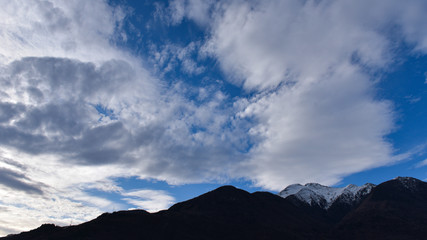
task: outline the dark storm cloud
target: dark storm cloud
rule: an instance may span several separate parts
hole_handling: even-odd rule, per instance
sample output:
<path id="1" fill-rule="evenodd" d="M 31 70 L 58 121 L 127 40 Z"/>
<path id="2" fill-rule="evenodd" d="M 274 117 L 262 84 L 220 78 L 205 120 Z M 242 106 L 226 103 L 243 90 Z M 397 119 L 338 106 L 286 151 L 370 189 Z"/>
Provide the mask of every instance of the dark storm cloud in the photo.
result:
<path id="1" fill-rule="evenodd" d="M 5 186 L 16 190 L 23 191 L 30 194 L 35 194 L 42 195 L 43 191 L 39 185 L 31 183 L 26 183 L 29 179 L 23 174 L 15 172 L 9 169 L 4 168 L 0 168 L 0 184 L 4 185 Z M 27 180 L 25 181 L 22 180 Z"/>

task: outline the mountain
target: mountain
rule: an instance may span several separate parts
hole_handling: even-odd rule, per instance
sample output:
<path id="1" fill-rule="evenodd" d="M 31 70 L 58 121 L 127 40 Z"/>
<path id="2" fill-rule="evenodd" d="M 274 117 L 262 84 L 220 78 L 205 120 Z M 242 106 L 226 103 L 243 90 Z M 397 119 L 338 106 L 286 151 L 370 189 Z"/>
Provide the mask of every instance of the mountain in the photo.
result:
<path id="1" fill-rule="evenodd" d="M 34 230 L 2 238 L 6 240 L 25 239 L 144 239 L 425 239 L 427 232 L 427 183 L 413 178 L 397 178 L 375 186 L 369 183 L 359 187 L 352 185 L 342 188 L 330 188 L 318 184 L 292 185 L 286 188 L 278 195 L 266 192 L 249 193 L 231 186 L 224 186 L 190 200 L 175 204 L 169 209 L 154 214 L 142 210 L 124 211 L 105 213 L 93 220 L 76 226 L 62 227 L 46 224 Z"/>

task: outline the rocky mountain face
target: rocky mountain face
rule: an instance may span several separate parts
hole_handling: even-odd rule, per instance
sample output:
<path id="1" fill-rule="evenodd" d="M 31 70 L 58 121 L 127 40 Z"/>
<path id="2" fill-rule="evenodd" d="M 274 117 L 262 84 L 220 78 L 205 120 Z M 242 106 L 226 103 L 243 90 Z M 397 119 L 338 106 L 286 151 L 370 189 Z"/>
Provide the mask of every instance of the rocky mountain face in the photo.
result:
<path id="1" fill-rule="evenodd" d="M 151 214 L 142 210 L 124 211 L 103 214 L 94 220 L 76 226 L 60 227 L 49 224 L 43 225 L 39 228 L 31 231 L 3 238 L 7 240 L 22 239 L 181 239 L 425 239 L 427 235 L 427 183 L 413 178 L 397 178 L 375 186 L 369 183 L 359 187 L 352 185 L 342 188 L 330 188 L 319 184 L 291 185 L 277 195 L 265 192 L 250 193 L 230 186 L 224 186 L 190 200 L 176 204 L 167 210 Z"/>

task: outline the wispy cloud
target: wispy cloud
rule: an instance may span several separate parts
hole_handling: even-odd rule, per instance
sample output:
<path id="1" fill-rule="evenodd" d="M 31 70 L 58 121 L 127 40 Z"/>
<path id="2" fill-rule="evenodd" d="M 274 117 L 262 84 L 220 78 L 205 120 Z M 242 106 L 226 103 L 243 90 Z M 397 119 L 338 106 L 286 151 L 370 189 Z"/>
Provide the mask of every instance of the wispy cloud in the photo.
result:
<path id="1" fill-rule="evenodd" d="M 411 96 L 406 96 L 405 99 L 407 99 L 408 102 L 412 104 L 419 102 L 421 99 L 421 97 Z"/>
<path id="2" fill-rule="evenodd" d="M 427 166 L 427 159 L 426 159 L 422 161 L 417 164 L 416 167 L 422 167 Z"/>

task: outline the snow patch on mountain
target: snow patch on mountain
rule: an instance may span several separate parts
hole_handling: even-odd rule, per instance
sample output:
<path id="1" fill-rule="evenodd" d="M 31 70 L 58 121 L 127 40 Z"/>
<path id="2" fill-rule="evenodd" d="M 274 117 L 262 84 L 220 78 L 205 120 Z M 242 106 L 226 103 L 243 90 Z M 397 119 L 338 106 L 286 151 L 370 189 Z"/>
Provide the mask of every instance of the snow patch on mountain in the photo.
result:
<path id="1" fill-rule="evenodd" d="M 370 193 L 375 186 L 374 184 L 367 183 L 362 186 L 358 186 L 351 184 L 343 188 L 339 188 L 324 186 L 320 184 L 316 183 L 309 183 L 305 185 L 298 184 L 294 184 L 287 187 L 279 193 L 279 196 L 285 198 L 292 195 L 296 197 L 302 201 L 307 203 L 312 206 L 317 205 L 327 210 L 333 203 L 339 199 L 349 204 L 359 200 L 364 196 Z"/>
<path id="2" fill-rule="evenodd" d="M 411 190 L 415 190 L 418 183 L 422 181 L 419 180 L 411 177 L 400 177 L 400 176 L 393 179 L 398 181 L 406 188 Z"/>

